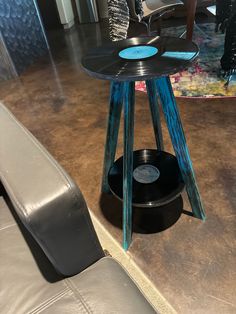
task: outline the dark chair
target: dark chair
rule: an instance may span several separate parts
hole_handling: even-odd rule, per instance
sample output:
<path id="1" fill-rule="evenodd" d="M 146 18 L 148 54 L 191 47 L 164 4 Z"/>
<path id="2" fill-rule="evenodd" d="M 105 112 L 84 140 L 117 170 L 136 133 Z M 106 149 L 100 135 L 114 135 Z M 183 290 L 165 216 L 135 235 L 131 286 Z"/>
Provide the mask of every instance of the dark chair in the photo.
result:
<path id="1" fill-rule="evenodd" d="M 216 2 L 213 0 L 183 0 L 186 10 L 187 20 L 186 38 L 190 40 L 192 40 L 194 27 L 195 23 L 195 20 L 196 10 L 206 10 L 207 7 L 212 5 Z"/>
<path id="2" fill-rule="evenodd" d="M 1 313 L 16 314 L 35 313 L 80 314 L 84 313 L 95 314 L 152 314 L 157 313 L 123 268 L 113 258 L 105 256 L 94 229 L 85 201 L 78 187 L 63 169 L 27 129 L 22 126 L 5 106 L 0 103 L 0 251 L 0 261 Z"/>
<path id="3" fill-rule="evenodd" d="M 135 0 L 127 0 L 128 5 L 130 14 L 130 19 L 137 22 L 144 24 L 146 26 L 148 35 L 151 35 L 151 26 L 153 22 L 159 19 L 165 15 L 173 11 L 174 11 L 177 6 L 182 6 L 183 2 L 179 0 L 147 0 L 142 2 L 143 11 L 143 15 L 142 18 L 136 13 L 135 2 Z"/>

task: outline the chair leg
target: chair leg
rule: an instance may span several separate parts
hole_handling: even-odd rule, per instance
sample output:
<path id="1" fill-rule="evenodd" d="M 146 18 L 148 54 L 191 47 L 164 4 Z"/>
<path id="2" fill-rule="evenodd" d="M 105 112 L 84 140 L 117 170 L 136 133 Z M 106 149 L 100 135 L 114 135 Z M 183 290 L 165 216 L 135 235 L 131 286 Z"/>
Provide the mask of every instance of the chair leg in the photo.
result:
<path id="1" fill-rule="evenodd" d="M 148 20 L 148 25 L 147 29 L 148 33 L 148 36 L 151 36 L 151 27 L 152 19 L 152 15 L 151 15 Z"/>
<path id="2" fill-rule="evenodd" d="M 142 21 L 139 23 L 143 23 L 141 24 L 145 25 L 147 32 L 147 36 L 151 36 L 151 24 L 150 26 L 149 22 Z"/>
<path id="3" fill-rule="evenodd" d="M 163 139 L 161 126 L 160 113 L 159 107 L 155 82 L 154 80 L 147 80 L 146 83 L 147 93 L 149 98 L 149 102 L 151 114 L 152 116 L 152 120 L 154 131 L 156 143 L 156 146 L 158 150 L 164 150 Z"/>
<path id="4" fill-rule="evenodd" d="M 110 90 L 110 103 L 107 130 L 104 159 L 103 173 L 102 186 L 102 192 L 107 194 L 110 190 L 108 183 L 108 173 L 110 169 L 114 162 L 115 158 L 117 143 L 119 130 L 121 113 L 122 109 L 123 101 L 123 83 L 119 82 L 112 82 Z"/>
<path id="5" fill-rule="evenodd" d="M 133 149 L 134 127 L 134 108 L 135 102 L 134 98 L 135 94 L 135 82 L 125 82 L 124 85 L 124 148 L 123 171 L 123 248 L 127 251 L 131 242 L 132 232 L 132 191 L 133 169 Z"/>
<path id="6" fill-rule="evenodd" d="M 200 219 L 205 220 L 205 213 L 198 188 L 193 169 L 183 129 L 179 112 L 177 106 L 176 102 L 169 77 L 164 77 L 156 80 L 156 84 L 158 92 L 160 96 L 163 110 L 169 131 L 172 142 L 179 165 L 182 175 L 186 185 L 187 192 L 194 216 Z"/>
<path id="7" fill-rule="evenodd" d="M 196 14 L 197 0 L 188 0 L 187 3 L 187 28 L 186 39 L 191 40 L 192 40 L 194 27 L 195 15 Z"/>

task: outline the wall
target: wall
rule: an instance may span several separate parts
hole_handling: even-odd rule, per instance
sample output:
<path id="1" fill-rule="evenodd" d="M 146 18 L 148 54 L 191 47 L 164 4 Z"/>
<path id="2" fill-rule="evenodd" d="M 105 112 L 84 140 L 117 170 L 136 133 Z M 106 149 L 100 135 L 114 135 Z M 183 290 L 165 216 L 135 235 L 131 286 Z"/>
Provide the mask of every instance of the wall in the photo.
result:
<path id="1" fill-rule="evenodd" d="M 3 39 L 1 32 L 0 35 L 0 81 L 13 78 L 17 76 L 17 73 L 13 63 L 10 57 L 6 48 L 5 43 Z"/>
<path id="2" fill-rule="evenodd" d="M 1 60 L 5 60 L 5 65 L 8 63 L 8 66 L 13 65 L 13 69 L 15 68 L 16 73 L 19 74 L 29 65 L 33 63 L 38 57 L 44 55 L 48 49 L 48 46 L 44 31 L 38 13 L 34 0 L 0 0 L 0 9 L 1 17 L 0 15 L 1 49 Z M 7 79 L 11 75 L 9 66 L 7 74 L 7 67 L 5 66 L 5 72 L 2 66 L 1 69 L 1 78 L 5 77 Z"/>

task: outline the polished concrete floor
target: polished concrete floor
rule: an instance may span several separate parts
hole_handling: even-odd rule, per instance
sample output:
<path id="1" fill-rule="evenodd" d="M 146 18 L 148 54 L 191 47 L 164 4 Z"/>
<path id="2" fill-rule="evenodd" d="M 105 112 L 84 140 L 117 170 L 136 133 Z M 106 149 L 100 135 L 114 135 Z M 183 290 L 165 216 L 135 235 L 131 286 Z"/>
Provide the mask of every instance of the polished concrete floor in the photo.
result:
<path id="1" fill-rule="evenodd" d="M 206 210 L 207 219 L 204 223 L 186 214 L 182 214 L 179 220 L 170 228 L 162 232 L 149 234 L 134 233 L 132 244 L 127 254 L 136 262 L 178 313 L 236 313 L 236 141 L 236 100 L 223 98 L 216 100 L 178 99 L 178 104 L 199 186 Z M 66 33 L 60 32 L 53 32 L 49 34 L 52 51 L 52 58 L 45 57 L 29 68 L 19 79 L 0 83 L 0 99 L 16 116 L 46 147 L 78 183 L 87 201 L 89 207 L 112 235 L 121 242 L 122 233 L 119 227 L 120 221 L 119 209 L 120 205 L 112 196 L 101 197 L 100 189 L 109 94 L 109 82 L 91 79 L 81 69 L 79 60 L 88 47 L 97 45 L 107 40 L 107 32 L 98 25 L 85 25 Z M 146 96 L 143 92 L 136 92 L 135 140 L 135 148 L 155 148 L 154 140 Z M 173 152 L 166 127 L 162 118 L 165 148 L 169 152 Z M 117 155 L 122 155 L 122 127 L 121 129 Z M 183 194 L 185 211 L 191 211 L 187 198 Z"/>

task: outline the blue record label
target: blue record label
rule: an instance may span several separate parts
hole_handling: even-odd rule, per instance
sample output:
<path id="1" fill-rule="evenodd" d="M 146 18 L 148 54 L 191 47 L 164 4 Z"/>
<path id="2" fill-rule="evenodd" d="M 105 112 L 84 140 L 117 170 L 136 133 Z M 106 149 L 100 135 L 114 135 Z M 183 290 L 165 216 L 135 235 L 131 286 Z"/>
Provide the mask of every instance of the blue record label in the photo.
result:
<path id="1" fill-rule="evenodd" d="M 144 59 L 149 58 L 157 54 L 158 50 L 157 48 L 152 46 L 146 45 L 138 45 L 140 46 L 135 46 L 126 48 L 122 50 L 119 52 L 119 56 L 124 59 L 131 60 L 140 60 Z"/>

